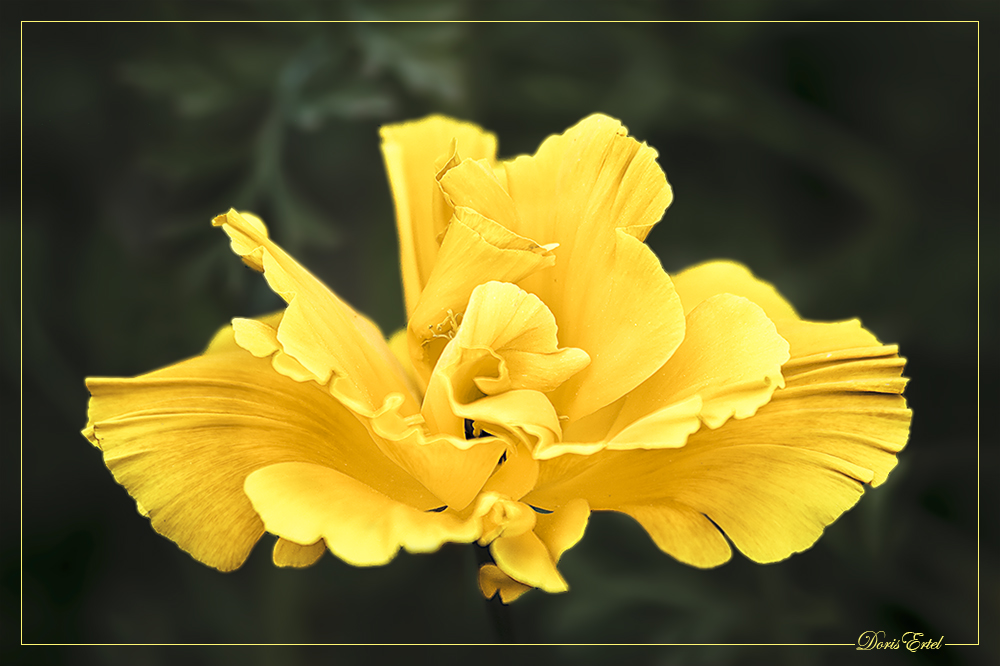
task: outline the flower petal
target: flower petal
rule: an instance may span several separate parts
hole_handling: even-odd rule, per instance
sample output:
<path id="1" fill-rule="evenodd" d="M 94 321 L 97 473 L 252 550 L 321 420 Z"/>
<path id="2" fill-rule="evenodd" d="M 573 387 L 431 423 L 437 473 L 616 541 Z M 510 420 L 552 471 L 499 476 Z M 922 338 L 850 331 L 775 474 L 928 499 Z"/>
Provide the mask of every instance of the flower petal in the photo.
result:
<path id="1" fill-rule="evenodd" d="M 268 531 L 297 543 L 313 543 L 321 539 L 337 557 L 354 566 L 382 565 L 392 560 L 401 547 L 412 553 L 433 552 L 446 542 L 472 542 L 481 534 L 481 514 L 462 518 L 450 511 L 423 511 L 393 499 L 354 478 L 322 465 L 292 462 L 273 465 L 254 471 L 246 479 L 245 490 Z"/>
<path id="2" fill-rule="evenodd" d="M 612 262 L 604 271 L 596 270 L 592 273 L 577 266 L 578 276 L 565 288 L 560 311 L 552 310 L 560 326 L 560 341 L 564 346 L 581 348 L 590 355 L 591 364 L 561 386 L 551 396 L 558 410 L 572 420 L 590 414 L 623 396 L 654 374 L 676 350 L 684 337 L 684 317 L 670 280 L 649 248 L 622 230 L 618 230 L 611 255 Z"/>
<path id="3" fill-rule="evenodd" d="M 603 116 L 591 116 L 561 135 L 547 139 L 534 157 L 521 157 L 506 163 L 507 191 L 485 164 L 467 160 L 442 176 L 441 187 L 455 205 L 468 207 L 518 233 L 542 243 L 557 243 L 555 267 L 523 278 L 518 285 L 541 298 L 559 322 L 560 345 L 583 349 L 591 356 L 591 364 L 557 390 L 552 397 L 558 411 L 574 421 L 614 401 L 652 375 L 669 358 L 683 337 L 683 313 L 669 277 L 664 273 L 656 257 L 640 240 L 663 213 L 672 196 L 652 149 L 633 140 L 618 122 Z"/>
<path id="4" fill-rule="evenodd" d="M 529 531 L 515 536 L 503 536 L 490 543 L 490 550 L 496 564 L 502 571 L 521 583 L 542 589 L 548 592 L 556 593 L 568 590 L 568 585 L 558 570 L 546 546 L 534 532 Z"/>
<path id="5" fill-rule="evenodd" d="M 895 456 L 907 443 L 912 414 L 901 394 L 907 381 L 902 375 L 905 359 L 898 356 L 898 348 L 894 345 L 840 348 L 830 338 L 839 334 L 844 344 L 855 344 L 866 336 L 875 339 L 855 321 L 831 323 L 804 322 L 785 322 L 783 330 L 793 349 L 816 352 L 794 358 L 782 368 L 786 379 L 786 389 L 776 391 L 768 412 L 768 419 L 794 418 L 808 423 L 809 433 L 796 438 L 796 445 L 854 462 L 872 471 L 871 486 L 880 485 L 897 463 Z"/>
<path id="6" fill-rule="evenodd" d="M 895 455 L 907 440 L 910 415 L 900 394 L 905 383 L 899 376 L 903 367 L 894 347 L 851 348 L 857 341 L 859 327 L 798 322 L 789 341 L 793 348 L 830 347 L 839 330 L 844 350 L 829 349 L 814 356 L 790 360 L 785 366 L 785 385 L 750 419 L 729 421 L 716 430 L 702 429 L 690 437 L 684 447 L 672 450 L 607 452 L 587 458 L 568 456 L 541 463 L 537 488 L 523 499 L 541 505 L 569 497 L 585 497 L 594 509 L 611 509 L 629 513 L 649 528 L 658 545 L 679 559 L 696 566 L 715 566 L 727 557 L 726 550 L 698 514 L 707 516 L 750 558 L 760 562 L 774 562 L 811 546 L 825 527 L 855 503 L 862 493 L 862 484 L 880 482 L 895 464 Z"/>
<path id="7" fill-rule="evenodd" d="M 495 136 L 472 124 L 436 115 L 415 121 L 385 126 L 381 129 L 382 151 L 396 207 L 405 300 L 408 315 L 414 311 L 436 261 L 440 236 L 448 224 L 452 211 L 445 201 L 436 180 L 438 170 L 460 150 L 463 157 L 495 159 L 497 147 Z"/>
<path id="8" fill-rule="evenodd" d="M 649 449 L 681 447 L 685 444 L 689 435 L 697 431 L 701 425 L 700 416 L 703 411 L 703 401 L 700 395 L 692 395 L 671 403 L 633 421 L 607 439 L 606 447 L 610 450 L 627 450 L 640 448 Z"/>
<path id="9" fill-rule="evenodd" d="M 712 522 L 702 513 L 678 502 L 661 501 L 654 504 L 629 506 L 626 512 L 638 521 L 660 549 L 684 563 L 701 568 L 711 568 L 727 562 L 731 557 L 732 551 L 726 538 Z"/>
<path id="10" fill-rule="evenodd" d="M 432 432 L 423 427 L 420 415 L 402 415 L 399 410 L 405 405 L 403 396 L 397 393 L 387 395 L 380 409 L 373 412 L 363 405 L 347 401 L 340 395 L 339 400 L 352 410 L 367 427 L 385 456 L 436 495 L 442 503 L 457 509 L 463 508 L 475 497 L 485 480 L 492 472 L 504 448 L 500 442 L 477 442 L 477 451 L 468 451 L 473 444 L 464 440 L 460 426 L 452 436 L 439 430 Z M 270 355 L 273 368 L 282 375 L 300 382 L 316 382 L 317 378 L 283 350 L 277 338 L 277 330 L 281 320 L 272 318 L 270 323 L 254 320 L 234 319 L 232 329 L 238 345 L 260 358 Z"/>
<path id="11" fill-rule="evenodd" d="M 332 391 L 350 404 L 359 404 L 371 412 L 381 407 L 384 396 L 394 392 L 403 395 L 410 412 L 417 412 L 418 406 L 408 387 L 406 374 L 388 347 L 380 331 L 369 321 L 358 314 L 267 237 L 265 228 L 259 219 L 231 211 L 212 220 L 229 235 L 233 249 L 252 267 L 263 272 L 271 288 L 288 303 L 277 330 L 277 339 L 283 351 L 293 358 L 322 385 L 335 378 Z"/>
<path id="12" fill-rule="evenodd" d="M 525 389 L 543 392 L 550 392 L 589 364 L 589 356 L 580 349 L 559 347 L 556 320 L 541 300 L 512 284 L 489 282 L 476 288 L 470 299 L 463 323 L 456 337 L 456 344 L 466 349 L 488 348 L 500 357 L 503 379 L 482 377 L 476 379 L 476 386 L 487 395 L 495 395 L 504 391 Z"/>
<path id="13" fill-rule="evenodd" d="M 575 545 L 582 539 L 590 513 L 590 507 L 583 498 L 575 498 L 548 513 L 540 513 L 536 520 L 535 533 L 546 546 L 554 561 L 558 562 L 564 552 Z"/>
<path id="14" fill-rule="evenodd" d="M 513 390 L 494 396 L 488 396 L 467 404 L 452 403 L 452 408 L 459 417 L 475 421 L 476 427 L 496 435 L 505 434 L 510 441 L 524 443 L 534 456 L 538 456 L 561 438 L 561 429 L 558 416 L 546 396 L 538 391 L 524 390 Z"/>
<path id="15" fill-rule="evenodd" d="M 856 320 L 837 322 L 813 322 L 799 319 L 792 308 L 771 285 L 756 278 L 744 266 L 731 262 L 710 262 L 685 270 L 674 278 L 686 310 L 693 309 L 698 301 L 723 292 L 744 296 L 760 305 L 774 322 L 779 334 L 788 341 L 790 358 L 781 369 L 787 383 L 786 389 L 777 391 L 774 397 L 783 401 L 796 396 L 812 395 L 807 408 L 815 415 L 814 429 L 823 429 L 822 435 L 801 439 L 801 445 L 858 463 L 873 471 L 872 485 L 880 485 L 897 462 L 894 455 L 906 444 L 911 415 L 901 394 L 907 380 L 901 376 L 905 360 L 899 357 L 896 346 L 884 346 Z M 806 413 L 799 402 L 779 403 L 772 410 L 790 409 Z"/>
<path id="16" fill-rule="evenodd" d="M 673 408 L 696 395 L 702 402 L 697 415 L 709 428 L 718 428 L 731 417 L 742 419 L 753 415 L 759 407 L 769 401 L 776 388 L 784 386 L 780 366 L 789 359 L 788 344 L 778 333 L 761 308 L 746 299 L 728 294 L 718 294 L 703 301 L 687 314 L 685 338 L 675 353 L 656 374 L 627 395 L 610 437 L 618 449 L 628 445 L 652 447 L 658 442 L 673 446 L 683 445 L 683 439 L 676 437 L 691 425 L 672 421 L 673 429 L 660 435 L 643 422 L 643 418 L 655 418 L 659 410 Z"/>
<path id="17" fill-rule="evenodd" d="M 481 592 L 486 599 L 491 599 L 499 593 L 502 604 L 511 603 L 533 588 L 529 586 L 514 580 L 494 564 L 484 564 L 479 570 L 479 583 Z"/>
<path id="18" fill-rule="evenodd" d="M 511 442 L 523 442 L 533 451 L 547 447 L 559 438 L 561 431 L 558 415 L 549 400 L 540 390 L 551 390 L 588 364 L 588 356 L 579 349 L 558 349 L 555 323 L 551 314 L 538 298 L 509 283 L 490 282 L 477 287 L 472 294 L 464 319 L 455 336 L 444 349 L 429 383 L 422 411 L 430 427 L 437 432 L 459 434 L 464 432 L 464 421 L 473 420 L 478 427 L 496 435 L 507 433 Z"/>
<path id="19" fill-rule="evenodd" d="M 425 383 L 438 359 L 448 335 L 455 333 L 446 323 L 463 314 L 475 287 L 490 281 L 515 282 L 534 272 L 552 265 L 554 261 L 550 248 L 543 247 L 526 238 L 517 235 L 498 224 L 467 208 L 459 208 L 444 237 L 436 263 L 409 322 L 411 356 Z"/>
<path id="20" fill-rule="evenodd" d="M 694 266 L 672 275 L 674 286 L 682 301 L 685 314 L 690 312 L 703 301 L 717 294 L 727 293 L 744 297 L 760 306 L 771 319 L 798 319 L 798 315 L 793 308 L 772 285 L 756 278 L 744 265 L 731 261 L 709 261 Z"/>
<path id="21" fill-rule="evenodd" d="M 321 539 L 310 545 L 301 545 L 279 537 L 275 544 L 273 552 L 273 560 L 276 565 L 282 567 L 304 568 L 313 565 L 326 551 L 326 543 Z"/>
<path id="22" fill-rule="evenodd" d="M 401 416 L 399 409 L 402 399 L 397 394 L 388 397 L 385 404 L 369 421 L 377 442 L 388 457 L 429 490 L 444 504 L 456 511 L 463 510 L 476 496 L 493 471 L 508 446 L 505 442 L 494 437 L 469 440 L 464 437 L 429 429 L 419 414 L 408 417 Z"/>
<path id="23" fill-rule="evenodd" d="M 482 492 L 490 492 L 509 497 L 513 500 L 519 500 L 534 487 L 538 477 L 539 464 L 533 457 L 529 448 L 524 443 L 505 451 L 505 460 L 491 476 L 483 487 Z"/>
<path id="24" fill-rule="evenodd" d="M 92 394 L 86 436 L 104 452 L 106 465 L 150 517 L 154 528 L 201 561 L 225 571 L 240 566 L 264 529 L 243 492 L 244 478 L 255 469 L 281 461 L 308 461 L 362 474 L 372 486 L 419 507 L 432 508 L 437 499 L 382 454 L 361 422 L 317 383 L 298 383 L 274 371 L 267 359 L 258 359 L 226 340 L 232 332 L 217 335 L 216 350 L 228 347 L 233 351 L 217 351 L 132 379 L 89 378 L 87 384 Z"/>
<path id="25" fill-rule="evenodd" d="M 525 590 L 520 586 L 539 587 L 550 592 L 561 592 L 569 588 L 555 566 L 563 553 L 577 543 L 582 538 L 590 512 L 587 501 L 577 498 L 552 511 L 536 511 L 534 531 L 501 536 L 491 543 L 491 550 L 500 572 L 480 570 L 480 586 L 487 598 L 491 598 L 497 589 L 501 592 L 501 600 L 509 604 L 508 597 L 518 598 Z"/>
<path id="26" fill-rule="evenodd" d="M 422 382 L 418 376 L 411 359 L 408 348 L 408 332 L 406 328 L 398 329 L 388 340 L 387 344 L 395 357 L 402 367 L 409 381 L 411 387 L 411 391 L 421 402 L 423 398 L 423 390 L 420 386 Z"/>
<path id="27" fill-rule="evenodd" d="M 637 239 L 643 240 L 651 227 L 657 223 L 672 200 L 672 191 L 656 161 L 657 151 L 629 137 L 626 128 L 613 118 L 596 114 L 584 119 L 561 135 L 551 136 L 544 141 L 534 156 L 523 156 L 504 163 L 507 174 L 507 189 L 518 208 L 522 233 L 535 232 L 534 238 L 544 238 L 551 242 L 559 238 L 576 245 L 600 229 L 628 228 Z"/>

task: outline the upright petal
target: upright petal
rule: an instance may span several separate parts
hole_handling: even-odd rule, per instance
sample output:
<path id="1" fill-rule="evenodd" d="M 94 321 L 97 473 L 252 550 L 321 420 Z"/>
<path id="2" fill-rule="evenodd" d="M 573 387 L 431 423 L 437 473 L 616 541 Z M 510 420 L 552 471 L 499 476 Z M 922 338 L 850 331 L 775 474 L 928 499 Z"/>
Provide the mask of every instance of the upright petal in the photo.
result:
<path id="1" fill-rule="evenodd" d="M 440 237 L 448 224 L 452 211 L 445 201 L 436 180 L 439 169 L 459 155 L 474 159 L 496 159 L 496 137 L 473 124 L 435 115 L 420 120 L 386 126 L 381 129 L 382 150 L 396 208 L 405 301 L 408 314 L 412 313 L 429 278 L 437 257 Z"/>

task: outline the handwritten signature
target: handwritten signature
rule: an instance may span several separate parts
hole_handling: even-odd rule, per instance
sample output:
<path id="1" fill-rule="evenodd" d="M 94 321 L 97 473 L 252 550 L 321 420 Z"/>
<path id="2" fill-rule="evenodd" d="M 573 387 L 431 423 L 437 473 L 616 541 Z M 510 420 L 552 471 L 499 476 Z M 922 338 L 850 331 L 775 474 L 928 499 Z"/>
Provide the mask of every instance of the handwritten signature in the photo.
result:
<path id="1" fill-rule="evenodd" d="M 912 652 L 925 649 L 938 649 L 944 644 L 942 635 L 939 639 L 925 639 L 923 633 L 915 632 L 905 632 L 901 638 L 888 638 L 884 631 L 865 631 L 858 637 L 856 650 L 867 650 L 898 649 L 902 647 Z"/>

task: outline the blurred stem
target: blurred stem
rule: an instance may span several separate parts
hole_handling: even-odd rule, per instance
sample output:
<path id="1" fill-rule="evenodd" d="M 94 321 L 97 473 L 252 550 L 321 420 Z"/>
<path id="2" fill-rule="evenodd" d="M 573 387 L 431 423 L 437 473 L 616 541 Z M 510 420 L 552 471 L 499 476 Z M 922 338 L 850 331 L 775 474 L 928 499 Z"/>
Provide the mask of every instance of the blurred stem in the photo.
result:
<path id="1" fill-rule="evenodd" d="M 499 592 L 490 599 L 485 600 L 495 630 L 500 643 L 514 643 L 509 607 L 501 602 Z M 476 558 L 477 570 L 483 565 L 494 563 L 488 547 L 473 544 Z"/>

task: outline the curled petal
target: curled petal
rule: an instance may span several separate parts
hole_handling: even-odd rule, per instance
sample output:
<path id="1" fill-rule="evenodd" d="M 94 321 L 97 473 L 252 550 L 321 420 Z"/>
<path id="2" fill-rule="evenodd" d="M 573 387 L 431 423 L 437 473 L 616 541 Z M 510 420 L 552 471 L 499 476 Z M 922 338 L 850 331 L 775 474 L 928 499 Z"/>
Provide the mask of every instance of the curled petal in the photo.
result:
<path id="1" fill-rule="evenodd" d="M 529 532 L 534 528 L 536 520 L 536 513 L 528 505 L 502 497 L 497 497 L 490 502 L 489 508 L 483 517 L 483 531 L 479 541 L 479 545 L 486 545 L 500 537 L 509 538 L 519 536 Z"/>
<path id="2" fill-rule="evenodd" d="M 523 443 L 519 443 L 516 447 L 511 447 L 505 452 L 503 461 L 483 487 L 483 492 L 491 492 L 518 500 L 533 488 L 538 478 L 539 463 L 532 455 L 531 449 Z"/>
<path id="3" fill-rule="evenodd" d="M 559 347 L 556 320 L 540 299 L 511 284 L 489 282 L 476 288 L 469 301 L 469 306 L 455 342 L 458 346 L 467 349 L 485 348 L 494 352 L 501 361 L 501 377 L 477 377 L 476 386 L 487 395 L 495 395 L 503 391 L 525 389 L 545 392 L 552 391 L 589 364 L 590 358 L 582 349 Z"/>
<path id="4" fill-rule="evenodd" d="M 481 428 L 493 434 L 505 433 L 512 441 L 524 443 L 535 457 L 540 457 L 560 440 L 561 430 L 558 416 L 548 399 L 540 392 L 528 390 L 513 390 L 494 396 L 487 396 L 469 404 L 451 403 L 453 411 L 464 419 L 472 420 Z"/>

